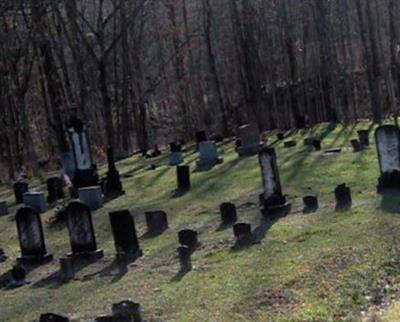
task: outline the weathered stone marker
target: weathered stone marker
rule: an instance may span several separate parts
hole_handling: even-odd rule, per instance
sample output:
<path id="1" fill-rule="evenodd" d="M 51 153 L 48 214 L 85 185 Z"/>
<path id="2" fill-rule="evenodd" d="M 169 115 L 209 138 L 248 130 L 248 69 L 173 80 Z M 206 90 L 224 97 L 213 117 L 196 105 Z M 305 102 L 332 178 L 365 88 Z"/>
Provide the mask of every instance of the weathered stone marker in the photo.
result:
<path id="1" fill-rule="evenodd" d="M 189 247 L 191 251 L 194 251 L 198 245 L 198 234 L 196 231 L 188 229 L 185 229 L 178 232 L 178 239 L 180 244 Z"/>
<path id="2" fill-rule="evenodd" d="M 353 152 L 360 152 L 362 150 L 362 146 L 361 146 L 359 141 L 357 139 L 353 139 L 349 142 L 351 143 L 353 148 Z"/>
<path id="3" fill-rule="evenodd" d="M 304 211 L 308 212 L 312 212 L 316 211 L 319 207 L 318 198 L 315 196 L 310 195 L 308 196 L 303 197 Z"/>
<path id="4" fill-rule="evenodd" d="M 89 206 L 91 210 L 95 210 L 99 209 L 103 207 L 103 195 L 102 190 L 100 186 L 91 186 L 93 187 L 89 187 L 81 188 L 78 190 L 79 198 L 82 202 Z"/>
<path id="5" fill-rule="evenodd" d="M 284 143 L 284 147 L 287 148 L 295 147 L 297 144 L 297 142 L 292 140 L 290 141 L 285 141 Z"/>
<path id="6" fill-rule="evenodd" d="M 30 207 L 21 207 L 16 214 L 16 220 L 19 240 L 21 251 L 21 257 L 16 260 L 19 262 L 29 264 L 39 264 L 51 261 L 54 257 L 52 255 L 47 253 L 41 220 L 38 211 Z"/>
<path id="7" fill-rule="evenodd" d="M 257 126 L 253 124 L 246 124 L 239 127 L 238 132 L 238 136 L 240 140 L 241 144 L 237 149 L 239 156 L 250 156 L 258 153 L 261 147 L 260 140 L 260 132 Z"/>
<path id="8" fill-rule="evenodd" d="M 7 201 L 5 201 L 1 200 L 0 203 L 0 216 L 3 216 L 9 214 L 8 204 Z"/>
<path id="9" fill-rule="evenodd" d="M 17 204 L 22 204 L 23 202 L 23 194 L 29 191 L 29 187 L 28 183 L 20 181 L 18 182 L 16 182 L 13 187 L 14 188 L 14 192 L 15 198 Z"/>
<path id="10" fill-rule="evenodd" d="M 148 230 L 148 232 L 157 233 L 163 232 L 164 230 L 168 229 L 168 223 L 167 214 L 163 211 L 147 211 L 149 212 L 145 212 L 146 222 Z"/>
<path id="11" fill-rule="evenodd" d="M 113 304 L 112 307 L 112 315 L 117 318 L 123 318 L 125 317 L 129 318 L 129 321 L 134 322 L 140 322 L 144 321 L 142 319 L 141 308 L 140 304 L 129 300 L 125 300 L 118 303 Z"/>
<path id="12" fill-rule="evenodd" d="M 61 258 L 59 259 L 60 267 L 60 274 L 61 282 L 66 283 L 67 283 L 75 277 L 75 271 L 73 258 L 69 257 L 64 257 L 66 258 Z"/>
<path id="13" fill-rule="evenodd" d="M 116 250 L 117 253 L 122 253 L 129 258 L 133 259 L 141 256 L 142 254 L 137 236 L 135 224 L 134 220 L 131 214 L 128 210 L 122 210 L 118 211 L 110 212 L 109 216 Z"/>
<path id="14" fill-rule="evenodd" d="M 273 148 L 268 147 L 259 152 L 259 160 L 262 176 L 262 182 L 264 191 L 263 196 L 263 214 L 267 216 L 279 216 L 286 215 L 290 210 L 291 205 L 287 202 L 286 198 L 282 193 L 281 185 L 279 175 L 275 151 Z"/>
<path id="15" fill-rule="evenodd" d="M 103 250 L 97 248 L 97 244 L 93 227 L 91 212 L 90 208 L 86 205 L 78 201 L 74 201 L 69 204 L 66 209 L 67 217 L 67 225 L 70 237 L 71 251 L 67 256 L 72 257 L 94 259 L 100 258 L 104 256 Z"/>
<path id="16" fill-rule="evenodd" d="M 25 206 L 34 208 L 36 210 L 40 213 L 42 213 L 46 212 L 48 208 L 47 205 L 45 195 L 43 192 L 25 192 L 23 196 L 23 201 Z"/>
<path id="17" fill-rule="evenodd" d="M 230 203 L 224 203 L 220 205 L 221 220 L 223 224 L 231 224 L 236 222 L 237 220 L 237 212 L 236 207 L 234 204 Z"/>
<path id="18" fill-rule="evenodd" d="M 236 237 L 238 243 L 239 242 L 248 242 L 252 240 L 252 234 L 251 225 L 246 223 L 236 223 L 233 227 L 234 236 Z"/>
<path id="19" fill-rule="evenodd" d="M 107 197 L 117 197 L 124 194 L 125 192 L 123 189 L 122 184 L 120 179 L 120 175 L 116 167 L 115 161 L 114 152 L 113 148 L 108 148 L 107 153 L 108 166 L 108 170 L 106 180 L 106 189 L 105 189 Z"/>
<path id="20" fill-rule="evenodd" d="M 170 143 L 169 165 L 174 166 L 176 166 L 184 162 L 184 160 L 182 154 L 182 149 L 181 145 L 180 145 L 175 142 L 171 142 L 173 143 Z"/>
<path id="21" fill-rule="evenodd" d="M 357 131 L 360 144 L 362 147 L 366 147 L 369 146 L 369 131 L 367 130 L 361 130 Z"/>
<path id="22" fill-rule="evenodd" d="M 199 159 L 197 162 L 197 166 L 200 167 L 207 166 L 211 166 L 222 163 L 224 159 L 219 156 L 218 149 L 216 143 L 213 141 L 202 141 L 199 145 Z"/>
<path id="23" fill-rule="evenodd" d="M 317 140 L 317 139 L 313 141 L 313 145 L 315 150 L 318 151 L 322 150 L 321 149 L 321 140 Z"/>
<path id="24" fill-rule="evenodd" d="M 64 316 L 59 315 L 51 313 L 44 313 L 46 314 L 41 314 L 39 322 L 69 322 L 70 320 L 70 319 Z"/>
<path id="25" fill-rule="evenodd" d="M 14 286 L 12 287 L 18 286 L 16 287 L 26 284 L 26 278 L 27 274 L 26 270 L 22 264 L 18 262 L 17 263 L 17 264 L 13 266 L 13 267 L 10 272 L 11 278 L 11 282 L 10 280 L 9 286 Z"/>
<path id="26" fill-rule="evenodd" d="M 190 171 L 190 167 L 185 165 L 186 166 L 177 166 L 176 170 L 177 172 L 177 184 L 178 190 L 182 191 L 186 191 L 190 190 L 191 186 Z"/>
<path id="27" fill-rule="evenodd" d="M 182 245 L 177 248 L 177 249 L 180 265 L 180 271 L 183 272 L 188 272 L 192 270 L 192 266 L 191 255 L 192 252 L 190 247 L 186 245 Z"/>
<path id="28" fill-rule="evenodd" d="M 384 125 L 377 128 L 375 134 L 379 162 L 380 170 L 380 176 L 377 188 L 378 193 L 383 193 L 389 189 L 400 189 L 400 129 L 393 125 Z"/>
<path id="29" fill-rule="evenodd" d="M 63 188 L 63 181 L 60 179 L 62 178 L 54 177 L 53 178 L 49 178 L 46 183 L 47 184 L 47 188 L 48 194 L 47 200 L 50 204 L 54 202 L 65 198 L 65 196 Z"/>
<path id="30" fill-rule="evenodd" d="M 352 203 L 351 192 L 350 188 L 345 185 L 347 184 L 342 184 L 337 186 L 334 192 L 335 193 L 336 203 L 336 209 L 339 210 L 344 210 L 350 208 Z"/>

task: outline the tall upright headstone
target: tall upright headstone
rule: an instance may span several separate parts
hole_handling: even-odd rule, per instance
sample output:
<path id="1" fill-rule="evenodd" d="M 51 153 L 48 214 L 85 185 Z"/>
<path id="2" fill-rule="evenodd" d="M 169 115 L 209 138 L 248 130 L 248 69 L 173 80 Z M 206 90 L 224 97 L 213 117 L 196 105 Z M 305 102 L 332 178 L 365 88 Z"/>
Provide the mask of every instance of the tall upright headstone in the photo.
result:
<path id="1" fill-rule="evenodd" d="M 130 258 L 134 258 L 138 257 L 142 255 L 142 251 L 140 248 L 138 239 L 134 220 L 131 214 L 128 210 L 124 210 L 120 211 L 114 211 L 109 214 L 110 220 L 111 225 L 114 238 L 115 246 L 117 253 L 122 253 L 126 254 Z"/>
<path id="2" fill-rule="evenodd" d="M 21 181 L 19 181 L 15 183 L 13 189 L 14 187 L 14 191 L 15 199 L 17 204 L 22 204 L 23 202 L 23 194 L 29 191 L 29 187 L 28 183 Z"/>
<path id="3" fill-rule="evenodd" d="M 369 145 L 369 131 L 367 130 L 359 130 L 358 132 L 357 130 L 359 141 L 362 147 L 370 146 Z"/>
<path id="4" fill-rule="evenodd" d="M 75 164 L 75 172 L 73 180 L 74 188 L 76 189 L 84 187 L 93 186 L 98 183 L 98 178 L 97 169 L 93 162 L 89 138 L 87 134 L 86 130 L 81 120 L 74 118 L 70 121 L 69 133 Z"/>
<path id="5" fill-rule="evenodd" d="M 52 260 L 53 256 L 47 253 L 43 231 L 40 215 L 36 210 L 30 207 L 21 207 L 16 214 L 16 220 L 19 240 L 21 251 L 21 256 L 16 260 L 21 263 L 44 263 Z"/>
<path id="6" fill-rule="evenodd" d="M 258 129 L 257 125 L 253 124 L 246 124 L 239 127 L 238 132 L 238 136 L 240 140 L 240 146 L 237 150 L 239 156 L 249 156 L 254 155 L 258 153 L 261 147 L 260 140 L 260 132 Z"/>
<path id="7" fill-rule="evenodd" d="M 263 197 L 263 215 L 270 216 L 285 215 L 290 211 L 290 206 L 282 192 L 275 150 L 268 147 L 263 149 L 259 153 L 259 161 L 261 170 L 262 178 L 263 190 L 264 188 Z"/>
<path id="8" fill-rule="evenodd" d="M 46 181 L 48 194 L 47 200 L 50 204 L 58 200 L 63 199 L 64 199 L 65 196 L 63 188 L 63 182 L 61 178 L 57 177 L 52 177 L 54 178 L 50 178 Z"/>
<path id="9" fill-rule="evenodd" d="M 190 190 L 191 186 L 190 171 L 190 167 L 186 165 L 184 166 L 177 166 L 177 184 L 178 190 L 182 191 L 186 191 Z"/>
<path id="10" fill-rule="evenodd" d="M 108 168 L 106 183 L 106 195 L 109 196 L 119 196 L 125 193 L 123 190 L 121 181 L 120 179 L 120 175 L 116 167 L 113 148 L 110 148 L 107 150 Z"/>
<path id="11" fill-rule="evenodd" d="M 377 191 L 382 194 L 386 189 L 400 189 L 400 132 L 399 128 L 393 125 L 384 125 L 377 128 L 375 134 L 379 162 L 380 170 L 380 177 L 378 181 Z"/>
<path id="12" fill-rule="evenodd" d="M 103 250 L 97 248 L 96 239 L 92 221 L 91 210 L 87 205 L 77 201 L 73 201 L 66 207 L 67 219 L 67 225 L 70 237 L 71 253 L 67 256 L 86 258 L 99 258 L 103 257 Z"/>

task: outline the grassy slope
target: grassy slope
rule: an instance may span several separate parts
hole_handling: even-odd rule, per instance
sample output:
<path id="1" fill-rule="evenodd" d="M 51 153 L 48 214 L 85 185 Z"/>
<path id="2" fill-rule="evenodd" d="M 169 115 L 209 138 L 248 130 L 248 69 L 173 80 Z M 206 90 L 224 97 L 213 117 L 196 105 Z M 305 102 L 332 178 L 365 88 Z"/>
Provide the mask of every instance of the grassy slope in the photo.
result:
<path id="1" fill-rule="evenodd" d="M 321 126 L 307 133 L 297 133 L 293 136 L 300 141 L 309 134 L 325 136 L 324 146 L 344 147 L 344 151 L 336 156 L 324 157 L 300 144 L 294 149 L 283 149 L 281 142 L 277 147 L 283 188 L 293 205 L 292 214 L 271 225 L 262 221 L 257 207 L 258 193 L 262 190 L 257 157 L 238 159 L 231 143 L 221 146 L 225 162 L 209 171 L 192 175 L 193 189 L 184 196 L 174 198 L 175 169 L 163 165 L 155 171 L 149 171 L 146 162 L 133 158 L 118 163 L 121 174 L 131 173 L 132 177 L 123 180 L 127 195 L 111 202 L 93 215 L 98 244 L 105 250 L 106 258 L 77 272 L 77 279 L 66 285 L 56 284 L 57 261 L 34 270 L 29 276 L 33 284 L 16 290 L 0 290 L 0 321 L 31 321 L 44 311 L 64 313 L 80 321 L 108 312 L 112 303 L 127 298 L 141 302 L 147 321 L 356 321 L 377 315 L 393 322 L 400 314 L 400 304 L 396 305 L 398 274 L 400 267 L 398 230 L 400 225 L 397 213 L 381 210 L 381 199 L 375 192 L 378 170 L 375 147 L 356 154 L 351 152 L 348 141 L 354 136 L 355 127 L 329 127 Z M 113 242 L 108 220 L 108 211 L 128 207 L 135 216 L 140 237 L 145 233 L 144 210 L 165 209 L 169 215 L 170 229 L 158 237 L 140 240 L 145 255 L 134 263 L 126 275 L 120 277 L 110 265 L 114 254 Z M 225 201 L 234 201 L 239 208 L 239 220 L 251 223 L 262 241 L 252 247 L 238 251 L 230 250 L 234 242 L 231 229 L 215 231 L 219 224 L 218 205 Z M 175 277 L 179 268 L 175 250 L 177 246 L 177 231 L 186 227 L 199 230 L 201 247 L 193 256 L 194 270 L 182 278 Z M 48 249 L 59 258 L 69 250 L 68 230 L 50 229 L 48 221 L 54 213 L 50 210 L 43 218 Z M 19 248 L 13 216 L 0 217 L 0 243 L 13 258 L 19 255 Z M 333 191 L 335 185 L 347 182 L 352 188 L 354 207 L 345 213 L 335 213 Z M 314 214 L 302 215 L 301 196 L 314 192 L 320 196 L 320 210 Z M 0 265 L 0 273 L 4 273 L 12 264 L 12 260 Z M 194 167 L 195 153 L 185 157 Z M 3 197 L 11 198 L 10 191 L 2 190 Z M 388 202 L 395 208 L 396 198 Z M 360 124 L 358 128 L 366 128 L 369 124 Z M 165 165 L 165 158 L 156 161 Z"/>

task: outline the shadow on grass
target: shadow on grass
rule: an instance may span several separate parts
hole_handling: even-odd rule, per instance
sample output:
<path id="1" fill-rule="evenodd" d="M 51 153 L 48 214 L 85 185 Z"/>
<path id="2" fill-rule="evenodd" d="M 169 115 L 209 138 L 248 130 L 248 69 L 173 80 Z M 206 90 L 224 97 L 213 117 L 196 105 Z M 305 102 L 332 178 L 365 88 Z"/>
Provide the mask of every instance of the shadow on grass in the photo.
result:
<path id="1" fill-rule="evenodd" d="M 85 275 L 83 278 L 84 281 L 89 281 L 97 277 L 103 278 L 104 277 L 113 277 L 110 283 L 115 283 L 119 281 L 121 279 L 128 273 L 128 269 L 121 269 L 116 258 L 110 264 L 98 271 L 91 274 Z M 129 261 L 128 264 L 133 263 L 137 258 Z"/>
<path id="2" fill-rule="evenodd" d="M 186 271 L 181 270 L 169 281 L 172 283 L 176 283 L 181 281 L 190 271 L 186 270 Z"/>
<path id="3" fill-rule="evenodd" d="M 147 231 L 147 232 L 138 238 L 141 240 L 146 239 L 150 239 L 155 238 L 162 235 L 168 228 L 163 228 L 165 229 L 154 231 Z"/>
<path id="4" fill-rule="evenodd" d="M 191 190 L 187 189 L 177 189 L 173 191 L 172 198 L 179 198 L 184 196 Z"/>

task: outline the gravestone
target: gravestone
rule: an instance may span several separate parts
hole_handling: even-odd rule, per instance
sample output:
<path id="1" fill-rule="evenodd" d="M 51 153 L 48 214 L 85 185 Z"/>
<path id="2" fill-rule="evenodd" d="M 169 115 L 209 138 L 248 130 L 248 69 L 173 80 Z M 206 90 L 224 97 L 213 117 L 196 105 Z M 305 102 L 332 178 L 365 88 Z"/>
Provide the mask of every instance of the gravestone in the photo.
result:
<path id="1" fill-rule="evenodd" d="M 277 133 L 277 140 L 280 141 L 284 140 L 285 136 L 285 133 L 281 132 Z"/>
<path id="2" fill-rule="evenodd" d="M 23 194 L 29 191 L 29 185 L 25 182 L 19 181 L 14 184 L 14 191 L 15 199 L 17 204 L 21 204 L 25 201 L 23 201 Z"/>
<path id="3" fill-rule="evenodd" d="M 369 131 L 367 130 L 361 130 L 357 131 L 360 144 L 362 147 L 366 147 L 369 146 Z"/>
<path id="4" fill-rule="evenodd" d="M 112 307 L 112 315 L 117 318 L 129 318 L 129 322 L 142 322 L 141 309 L 141 308 L 140 304 L 129 300 L 125 300 L 118 303 L 113 304 Z"/>
<path id="5" fill-rule="evenodd" d="M 297 144 L 297 142 L 292 140 L 290 141 L 285 141 L 284 143 L 284 147 L 287 148 L 295 147 Z"/>
<path id="6" fill-rule="evenodd" d="M 16 220 L 19 240 L 21 251 L 21 257 L 17 259 L 18 262 L 32 264 L 49 262 L 53 259 L 52 255 L 47 253 L 40 215 L 38 211 L 30 207 L 22 207 L 17 211 Z"/>
<path id="7" fill-rule="evenodd" d="M 70 122 L 69 130 L 68 130 L 72 148 L 75 165 L 75 171 L 73 179 L 73 184 L 75 189 L 97 185 L 99 179 L 98 177 L 97 168 L 94 164 L 88 135 L 82 121 L 77 118 L 72 118 Z"/>
<path id="8" fill-rule="evenodd" d="M 28 207 L 31 207 L 38 211 L 39 213 L 43 213 L 47 211 L 48 207 L 47 206 L 45 195 L 43 192 L 26 192 L 23 196 L 24 205 Z"/>
<path id="9" fill-rule="evenodd" d="M 4 262 L 6 261 L 8 257 L 2 248 L 0 248 L 0 263 Z"/>
<path id="10" fill-rule="evenodd" d="M 314 141 L 317 139 L 314 137 L 308 137 L 310 138 L 306 138 L 303 140 L 304 146 L 312 146 L 314 145 Z"/>
<path id="11" fill-rule="evenodd" d="M 319 207 L 318 200 L 319 199 L 315 196 L 310 195 L 308 196 L 303 197 L 304 211 L 307 212 L 315 212 Z"/>
<path id="12" fill-rule="evenodd" d="M 273 217 L 277 215 L 279 216 L 286 215 L 289 211 L 291 205 L 287 202 L 286 198 L 282 193 L 278 167 L 277 164 L 275 149 L 267 147 L 260 151 L 259 156 L 259 160 L 262 176 L 262 182 L 264 191 L 263 196 L 263 209 L 262 211 L 264 215 Z"/>
<path id="13" fill-rule="evenodd" d="M 105 189 L 107 197 L 116 197 L 124 194 L 125 192 L 123 190 L 122 184 L 120 179 L 120 175 L 116 167 L 114 156 L 114 152 L 112 148 L 108 148 L 107 153 L 108 166 L 108 170 L 106 180 L 106 185 Z"/>
<path id="14" fill-rule="evenodd" d="M 185 229 L 178 232 L 178 239 L 180 244 L 186 246 L 187 246 L 193 251 L 198 245 L 198 234 L 196 231 L 188 229 Z"/>
<path id="15" fill-rule="evenodd" d="M 253 124 L 246 124 L 239 127 L 238 132 L 238 136 L 240 140 L 241 144 L 237 151 L 238 151 L 239 156 L 250 156 L 258 153 L 261 147 L 260 140 L 260 133 L 257 126 Z"/>
<path id="16" fill-rule="evenodd" d="M 235 236 L 236 237 L 238 242 L 252 241 L 252 236 L 251 225 L 246 223 L 238 223 L 233 226 L 234 237 Z"/>
<path id="17" fill-rule="evenodd" d="M 26 284 L 26 280 L 27 272 L 24 266 L 21 264 L 17 262 L 17 264 L 13 266 L 13 267 L 10 272 L 11 278 L 11 280 L 8 285 L 10 287 L 18 287 Z"/>
<path id="18" fill-rule="evenodd" d="M 157 233 L 162 232 L 167 229 L 168 229 L 168 225 L 167 214 L 163 211 L 147 211 L 149 212 L 145 212 L 146 222 L 148 230 L 148 232 L 153 232 Z"/>
<path id="19" fill-rule="evenodd" d="M 181 268 L 180 269 L 181 272 L 188 272 L 192 270 L 192 266 L 191 255 L 192 252 L 190 247 L 186 245 L 182 245 L 177 248 L 177 249 L 180 265 Z"/>
<path id="20" fill-rule="evenodd" d="M 51 313 L 43 313 L 45 314 L 41 314 L 39 322 L 69 322 L 70 320 L 70 319 L 64 316 L 59 315 Z"/>
<path id="21" fill-rule="evenodd" d="M 180 145 L 175 142 L 171 142 L 170 145 L 169 164 L 172 166 L 176 166 L 184 162 L 184 160 L 182 154 L 182 150 L 181 145 Z"/>
<path id="22" fill-rule="evenodd" d="M 95 259 L 103 257 L 103 250 L 97 248 L 96 238 L 93 227 L 91 212 L 89 207 L 81 202 L 73 201 L 66 207 L 67 221 L 67 225 L 70 239 L 71 251 L 67 256 L 72 257 Z"/>
<path id="23" fill-rule="evenodd" d="M 353 139 L 349 142 L 351 143 L 353 148 L 353 152 L 359 152 L 363 149 L 362 148 L 358 140 L 357 139 Z"/>
<path id="24" fill-rule="evenodd" d="M 223 224 L 231 224 L 236 222 L 237 220 L 237 214 L 236 207 L 234 204 L 230 203 L 224 203 L 220 205 L 221 220 Z"/>
<path id="25" fill-rule="evenodd" d="M 197 165 L 198 167 L 211 166 L 222 163 L 223 159 L 219 156 L 218 149 L 216 143 L 213 141 L 202 141 L 199 145 L 199 160 L 197 161 Z"/>
<path id="26" fill-rule="evenodd" d="M 9 214 L 8 204 L 7 201 L 0 201 L 0 216 L 3 216 Z"/>
<path id="27" fill-rule="evenodd" d="M 66 283 L 67 283 L 75 277 L 75 271 L 73 258 L 69 257 L 64 257 L 66 258 L 61 258 L 59 259 L 60 267 L 60 274 L 61 282 Z"/>
<path id="28" fill-rule="evenodd" d="M 47 189 L 48 193 L 47 202 L 52 203 L 61 199 L 64 199 L 65 197 L 63 186 L 63 182 L 61 178 L 57 177 L 52 177 L 54 178 L 49 178 L 46 183 L 47 185 Z"/>
<path id="29" fill-rule="evenodd" d="M 130 258 L 136 258 L 142 255 L 142 250 L 140 249 L 139 242 L 137 236 L 136 230 L 135 223 L 133 218 L 128 210 L 122 210 L 118 211 L 110 212 L 109 216 L 116 250 L 117 253 L 123 253 Z"/>
<path id="30" fill-rule="evenodd" d="M 321 149 L 321 140 L 314 140 L 313 145 L 316 151 L 320 151 Z"/>
<path id="31" fill-rule="evenodd" d="M 191 186 L 190 171 L 190 167 L 185 165 L 186 166 L 177 166 L 177 184 L 178 190 L 182 191 L 186 191 L 190 190 Z"/>
<path id="32" fill-rule="evenodd" d="M 196 132 L 196 143 L 199 144 L 204 141 L 207 141 L 207 135 L 205 131 L 200 131 Z"/>
<path id="33" fill-rule="evenodd" d="M 78 191 L 79 199 L 84 203 L 90 207 L 90 209 L 94 211 L 103 207 L 103 197 L 102 190 L 100 186 L 94 186 L 90 187 L 80 188 Z"/>
<path id="34" fill-rule="evenodd" d="M 342 184 L 337 186 L 334 192 L 336 201 L 336 210 L 344 210 L 350 208 L 352 203 L 351 192 L 350 188 L 345 185 L 347 184 Z"/>
<path id="35" fill-rule="evenodd" d="M 400 131 L 395 125 L 384 125 L 377 128 L 375 132 L 375 137 L 377 148 L 380 170 L 380 177 L 378 181 L 377 189 L 378 193 L 383 193 L 389 189 L 400 189 Z"/>

